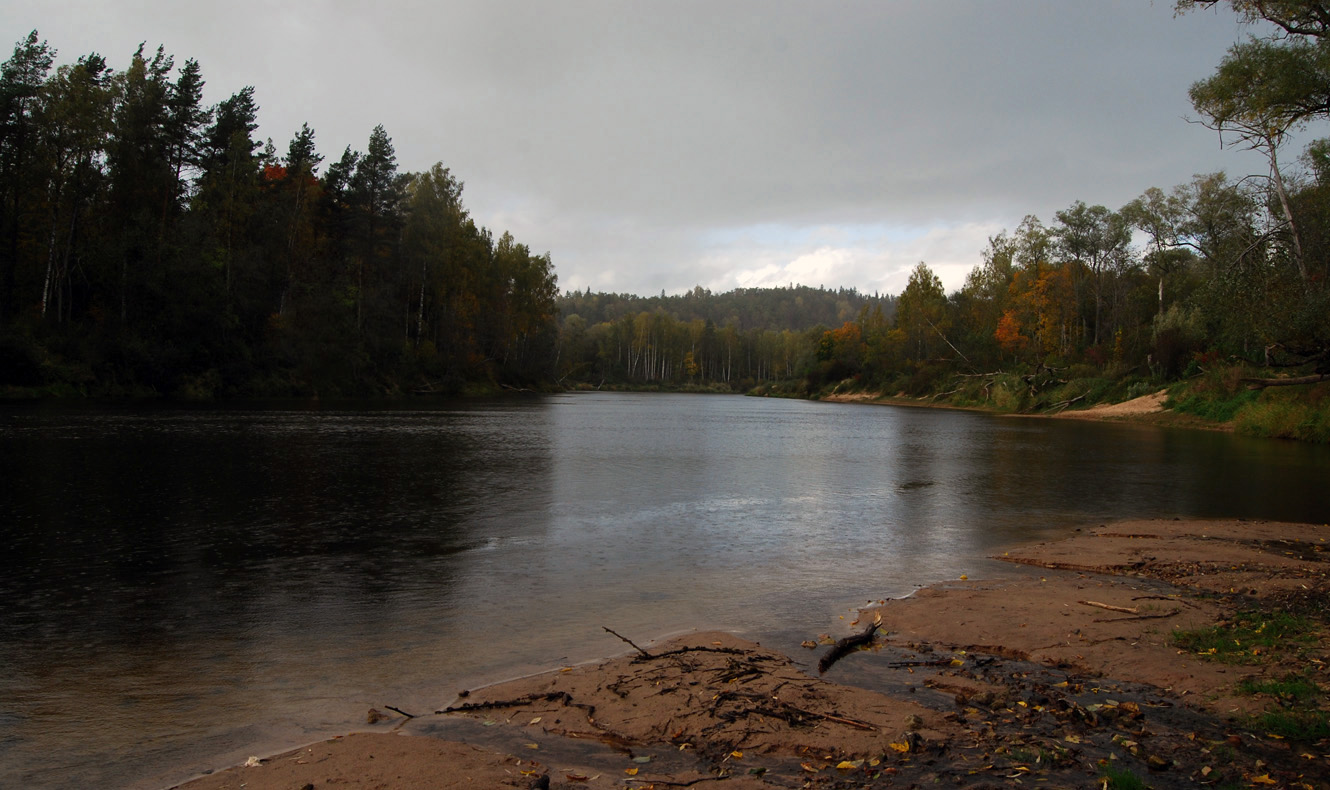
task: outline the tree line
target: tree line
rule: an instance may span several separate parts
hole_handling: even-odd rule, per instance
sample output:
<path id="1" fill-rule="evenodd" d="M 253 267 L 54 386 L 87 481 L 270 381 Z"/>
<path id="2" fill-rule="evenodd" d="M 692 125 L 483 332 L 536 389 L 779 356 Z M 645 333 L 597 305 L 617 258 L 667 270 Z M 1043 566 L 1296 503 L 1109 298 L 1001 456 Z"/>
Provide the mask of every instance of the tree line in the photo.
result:
<path id="1" fill-rule="evenodd" d="M 690 295 L 641 305 L 610 295 L 574 295 L 564 301 L 563 374 L 593 380 L 720 382 L 736 387 L 784 381 L 786 388 L 807 393 L 850 379 L 857 385 L 913 394 L 937 391 L 959 375 L 1082 365 L 1088 371 L 1166 380 L 1226 358 L 1271 368 L 1300 368 L 1303 375 L 1256 383 L 1324 381 L 1330 372 L 1330 140 L 1316 140 L 1291 166 L 1285 149 L 1292 134 L 1330 115 L 1330 4 L 1303 0 L 1178 0 L 1179 13 L 1226 2 L 1248 22 L 1272 22 L 1276 33 L 1234 44 L 1212 76 L 1193 85 L 1189 95 L 1200 122 L 1220 133 L 1222 144 L 1260 151 L 1270 167 L 1266 173 L 1234 179 L 1223 172 L 1203 174 L 1168 190 L 1152 187 L 1118 209 L 1077 201 L 1054 215 L 1051 225 L 1029 215 L 1014 229 L 993 236 L 961 288 L 949 294 L 925 263 L 917 265 L 900 297 L 864 301 L 811 329 L 746 322 L 729 308 L 715 314 L 718 302 L 762 304 L 762 294 L 740 291 L 714 297 L 698 288 Z M 621 313 L 597 312 L 598 301 L 628 309 Z M 712 313 L 689 312 L 689 297 Z"/>
<path id="2" fill-rule="evenodd" d="M 209 108 L 203 105 L 204 78 L 199 63 L 139 47 L 124 70 L 115 70 L 96 52 L 56 67 L 56 51 L 34 31 L 18 44 L 0 70 L 0 384 L 68 394 L 289 395 L 456 391 L 472 384 L 522 386 L 552 379 L 556 339 L 556 281 L 550 257 L 475 224 L 461 201 L 462 183 L 442 164 L 420 173 L 400 172 L 391 138 L 381 125 L 372 130 L 364 151 L 347 149 L 325 167 L 308 124 L 295 133 L 283 153 L 255 138 L 259 108 L 252 85 Z"/>

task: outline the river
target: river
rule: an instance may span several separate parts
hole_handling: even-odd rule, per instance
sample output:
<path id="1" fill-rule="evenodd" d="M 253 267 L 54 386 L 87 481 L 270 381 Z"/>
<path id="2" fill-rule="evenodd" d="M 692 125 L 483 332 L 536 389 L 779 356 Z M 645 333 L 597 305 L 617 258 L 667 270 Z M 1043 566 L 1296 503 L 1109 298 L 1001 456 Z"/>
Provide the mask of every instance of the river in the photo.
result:
<path id="1" fill-rule="evenodd" d="M 714 627 L 794 642 L 835 628 L 854 607 L 943 579 L 992 571 L 987 555 L 1006 543 L 1064 535 L 1074 528 L 1129 516 L 1234 517 L 1330 521 L 1330 448 L 1152 426 L 1011 418 L 961 412 L 737 397 L 587 393 L 468 403 L 325 404 L 206 407 L 4 404 L 0 415 L 0 786 L 162 788 L 213 767 L 360 727 L 372 705 L 431 712 L 462 688 L 626 650 L 602 625 L 643 642 L 675 632 Z"/>

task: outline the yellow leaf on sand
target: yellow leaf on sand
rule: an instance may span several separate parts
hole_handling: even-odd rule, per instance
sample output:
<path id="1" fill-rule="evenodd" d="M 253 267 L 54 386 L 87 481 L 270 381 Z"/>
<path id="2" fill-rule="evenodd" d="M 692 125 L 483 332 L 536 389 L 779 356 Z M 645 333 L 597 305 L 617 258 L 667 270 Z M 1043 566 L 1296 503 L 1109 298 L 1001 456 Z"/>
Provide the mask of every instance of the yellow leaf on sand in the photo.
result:
<path id="1" fill-rule="evenodd" d="M 1277 783 L 1276 780 L 1271 779 L 1268 774 L 1265 774 L 1251 778 L 1251 781 L 1256 784 L 1273 785 Z"/>
<path id="2" fill-rule="evenodd" d="M 743 755 L 743 751 L 732 751 L 729 756 L 738 759 L 742 759 Z"/>
<path id="3" fill-rule="evenodd" d="M 964 574 L 961 574 L 959 578 L 961 580 L 968 580 L 968 575 Z"/>
<path id="4" fill-rule="evenodd" d="M 908 743 L 904 743 L 890 742 L 889 747 L 895 751 L 901 753 L 905 753 L 909 751 L 910 747 Z"/>
<path id="5" fill-rule="evenodd" d="M 814 767 L 808 763 L 805 762 L 800 764 L 802 769 L 807 772 L 813 773 L 817 773 L 818 769 Z"/>
<path id="6" fill-rule="evenodd" d="M 630 768 L 623 770 L 628 775 L 633 776 L 637 775 L 639 769 L 635 767 L 634 768 Z"/>
<path id="7" fill-rule="evenodd" d="M 541 773 L 539 770 L 521 770 L 520 773 L 524 776 L 533 776 L 537 775 Z"/>

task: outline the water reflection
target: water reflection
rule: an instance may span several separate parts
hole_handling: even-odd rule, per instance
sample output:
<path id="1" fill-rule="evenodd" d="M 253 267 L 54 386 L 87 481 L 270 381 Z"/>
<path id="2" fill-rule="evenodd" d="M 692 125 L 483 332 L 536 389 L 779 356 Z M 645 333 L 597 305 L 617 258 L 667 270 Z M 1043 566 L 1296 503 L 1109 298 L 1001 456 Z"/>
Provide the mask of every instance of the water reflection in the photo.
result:
<path id="1" fill-rule="evenodd" d="M 399 408 L 173 410 L 16 408 L 0 420 L 0 536 L 9 548 L 0 562 L 0 785 L 158 787 L 195 771 L 352 727 L 372 704 L 433 710 L 461 686 L 619 650 L 600 625 L 645 637 L 696 627 L 815 633 L 853 602 L 911 591 L 914 585 L 974 570 L 997 546 L 1123 515 L 1219 515 L 1325 521 L 1321 487 L 1330 469 L 1328 449 L 1146 427 L 993 418 L 962 413 L 724 397 L 585 394 L 510 402 Z"/>

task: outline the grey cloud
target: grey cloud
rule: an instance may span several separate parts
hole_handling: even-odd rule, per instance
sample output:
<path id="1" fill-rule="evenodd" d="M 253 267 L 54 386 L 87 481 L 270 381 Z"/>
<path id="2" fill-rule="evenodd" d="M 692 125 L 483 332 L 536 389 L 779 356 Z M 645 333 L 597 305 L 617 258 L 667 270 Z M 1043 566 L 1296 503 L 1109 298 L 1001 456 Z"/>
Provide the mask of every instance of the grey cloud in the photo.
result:
<path id="1" fill-rule="evenodd" d="M 875 224 L 934 228 L 998 222 L 1014 226 L 1026 212 L 1050 216 L 1076 199 L 1117 207 L 1150 186 L 1170 187 L 1201 171 L 1253 169 L 1252 159 L 1218 150 L 1210 133 L 1185 123 L 1187 85 L 1206 75 L 1243 30 L 1229 14 L 1205 13 L 1174 19 L 1170 0 L 883 2 L 502 2 L 465 0 L 443 3 L 186 4 L 151 1 L 107 10 L 94 0 L 24 0 L 3 13 L 14 38 L 35 26 L 69 59 L 96 48 L 120 66 L 141 39 L 202 63 L 213 102 L 248 84 L 257 85 L 263 129 L 280 147 L 308 120 L 326 156 L 364 145 L 372 126 L 382 122 L 393 136 L 402 168 L 419 171 L 439 159 L 467 184 L 465 197 L 477 220 L 552 254 L 564 284 L 651 292 L 727 280 L 714 262 L 734 259 L 708 243 L 717 230 L 765 224 L 792 227 Z M 864 281 L 826 284 L 866 286 L 881 273 L 863 272 Z"/>

